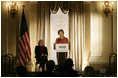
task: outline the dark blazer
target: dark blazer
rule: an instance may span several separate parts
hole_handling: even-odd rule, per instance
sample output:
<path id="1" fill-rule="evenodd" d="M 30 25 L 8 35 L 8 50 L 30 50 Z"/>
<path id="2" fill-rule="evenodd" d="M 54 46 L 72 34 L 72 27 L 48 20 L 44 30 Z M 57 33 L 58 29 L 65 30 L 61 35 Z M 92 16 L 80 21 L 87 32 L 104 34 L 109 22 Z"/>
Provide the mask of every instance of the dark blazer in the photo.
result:
<path id="1" fill-rule="evenodd" d="M 36 46 L 35 49 L 35 57 L 37 62 L 40 62 L 41 60 L 41 51 L 40 46 Z M 43 54 L 47 54 L 48 56 L 48 52 L 46 47 L 44 45 L 43 48 Z"/>

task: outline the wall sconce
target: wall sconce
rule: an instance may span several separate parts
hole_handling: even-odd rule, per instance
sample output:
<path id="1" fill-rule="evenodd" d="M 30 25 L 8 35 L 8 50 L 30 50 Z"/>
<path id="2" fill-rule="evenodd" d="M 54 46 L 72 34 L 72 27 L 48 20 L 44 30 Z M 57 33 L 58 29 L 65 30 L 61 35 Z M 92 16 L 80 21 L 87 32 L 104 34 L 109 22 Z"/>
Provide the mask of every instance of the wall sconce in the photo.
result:
<path id="1" fill-rule="evenodd" d="M 111 13 L 111 44 L 113 45 L 113 30 L 114 32 L 113 25 L 113 19 L 114 21 L 113 16 L 114 4 L 114 2 L 109 1 L 105 1 L 103 5 L 104 7 L 103 11 L 105 14 L 107 18 L 108 16 L 108 14 Z M 113 46 L 112 46 L 111 50 L 112 49 L 111 53 L 112 51 L 113 53 Z"/>
<path id="2" fill-rule="evenodd" d="M 13 2 L 8 3 L 8 12 L 12 14 L 14 14 L 18 12 L 18 3 L 14 2 L 16 1 L 11 1 Z"/>
<path id="3" fill-rule="evenodd" d="M 104 12 L 106 16 L 107 18 L 108 16 L 108 14 L 113 11 L 113 6 L 114 2 L 106 1 L 105 1 L 103 5 L 104 5 L 103 13 Z"/>

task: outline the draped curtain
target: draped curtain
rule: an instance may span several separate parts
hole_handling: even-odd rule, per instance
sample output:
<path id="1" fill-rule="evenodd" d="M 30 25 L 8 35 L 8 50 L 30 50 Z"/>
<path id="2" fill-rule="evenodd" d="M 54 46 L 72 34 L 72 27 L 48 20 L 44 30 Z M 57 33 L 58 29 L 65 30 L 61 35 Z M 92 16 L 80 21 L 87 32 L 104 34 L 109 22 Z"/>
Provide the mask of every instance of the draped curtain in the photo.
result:
<path id="1" fill-rule="evenodd" d="M 81 2 L 72 2 L 71 5 L 71 9 L 69 13 L 69 25 L 70 31 L 69 29 L 70 34 L 69 32 L 70 38 L 69 36 L 70 40 L 71 50 L 70 48 L 71 57 L 73 60 L 74 64 L 74 68 L 77 70 L 82 70 L 83 57 L 81 56 L 83 56 L 84 48 L 84 12 L 83 3 Z"/>
<path id="2" fill-rule="evenodd" d="M 55 2 L 50 2 L 50 11 L 54 14 L 58 12 L 59 7 L 60 7 L 62 12 L 65 14 L 69 11 L 70 6 L 70 2 L 68 1 L 55 1 L 57 2 L 53 1 Z"/>
<path id="3" fill-rule="evenodd" d="M 37 43 L 38 45 L 38 41 L 41 39 L 44 40 L 45 44 L 45 45 L 48 49 L 49 52 L 50 50 L 49 51 L 50 47 L 50 9 L 48 5 L 47 4 L 47 3 L 40 1 L 39 3 L 38 1 L 37 15 L 38 16 L 37 19 Z"/>
<path id="4" fill-rule="evenodd" d="M 90 31 L 88 27 L 89 27 L 88 20 L 85 20 L 85 19 L 87 15 L 85 12 L 86 11 L 84 7 L 85 7 L 85 6 L 84 2 L 80 1 L 76 1 L 78 2 L 71 2 L 71 7 L 69 13 L 69 29 L 70 27 L 69 33 L 70 31 L 69 36 L 70 34 L 69 39 L 70 37 L 71 50 L 70 48 L 71 58 L 72 58 L 75 65 L 74 66 L 75 69 L 78 70 L 83 71 L 85 67 L 89 65 L 90 49 L 90 45 L 87 44 L 90 44 L 89 37 L 90 39 L 90 35 L 88 32 L 87 34 L 85 30 Z"/>

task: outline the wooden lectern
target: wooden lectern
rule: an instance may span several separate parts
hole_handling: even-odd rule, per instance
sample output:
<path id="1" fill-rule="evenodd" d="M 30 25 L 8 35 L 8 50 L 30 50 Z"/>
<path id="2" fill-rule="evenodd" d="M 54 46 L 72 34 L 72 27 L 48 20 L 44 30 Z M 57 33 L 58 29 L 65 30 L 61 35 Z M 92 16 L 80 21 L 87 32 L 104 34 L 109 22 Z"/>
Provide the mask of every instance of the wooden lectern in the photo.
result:
<path id="1" fill-rule="evenodd" d="M 69 57 L 69 44 L 67 43 L 56 43 L 54 47 L 55 47 L 56 52 L 57 56 L 57 60 L 58 64 L 65 61 L 67 58 L 67 54 Z"/>

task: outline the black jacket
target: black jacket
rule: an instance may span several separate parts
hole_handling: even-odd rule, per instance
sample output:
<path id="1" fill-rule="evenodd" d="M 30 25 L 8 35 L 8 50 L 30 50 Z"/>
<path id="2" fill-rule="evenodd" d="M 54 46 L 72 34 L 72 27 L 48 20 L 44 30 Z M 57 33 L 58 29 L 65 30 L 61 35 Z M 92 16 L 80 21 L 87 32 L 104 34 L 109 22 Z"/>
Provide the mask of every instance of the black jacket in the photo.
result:
<path id="1" fill-rule="evenodd" d="M 40 62 L 41 60 L 41 50 L 40 46 L 36 46 L 35 49 L 35 57 L 37 62 Z M 44 45 L 43 48 L 43 54 L 49 55 L 48 54 L 48 52 L 46 47 Z"/>

